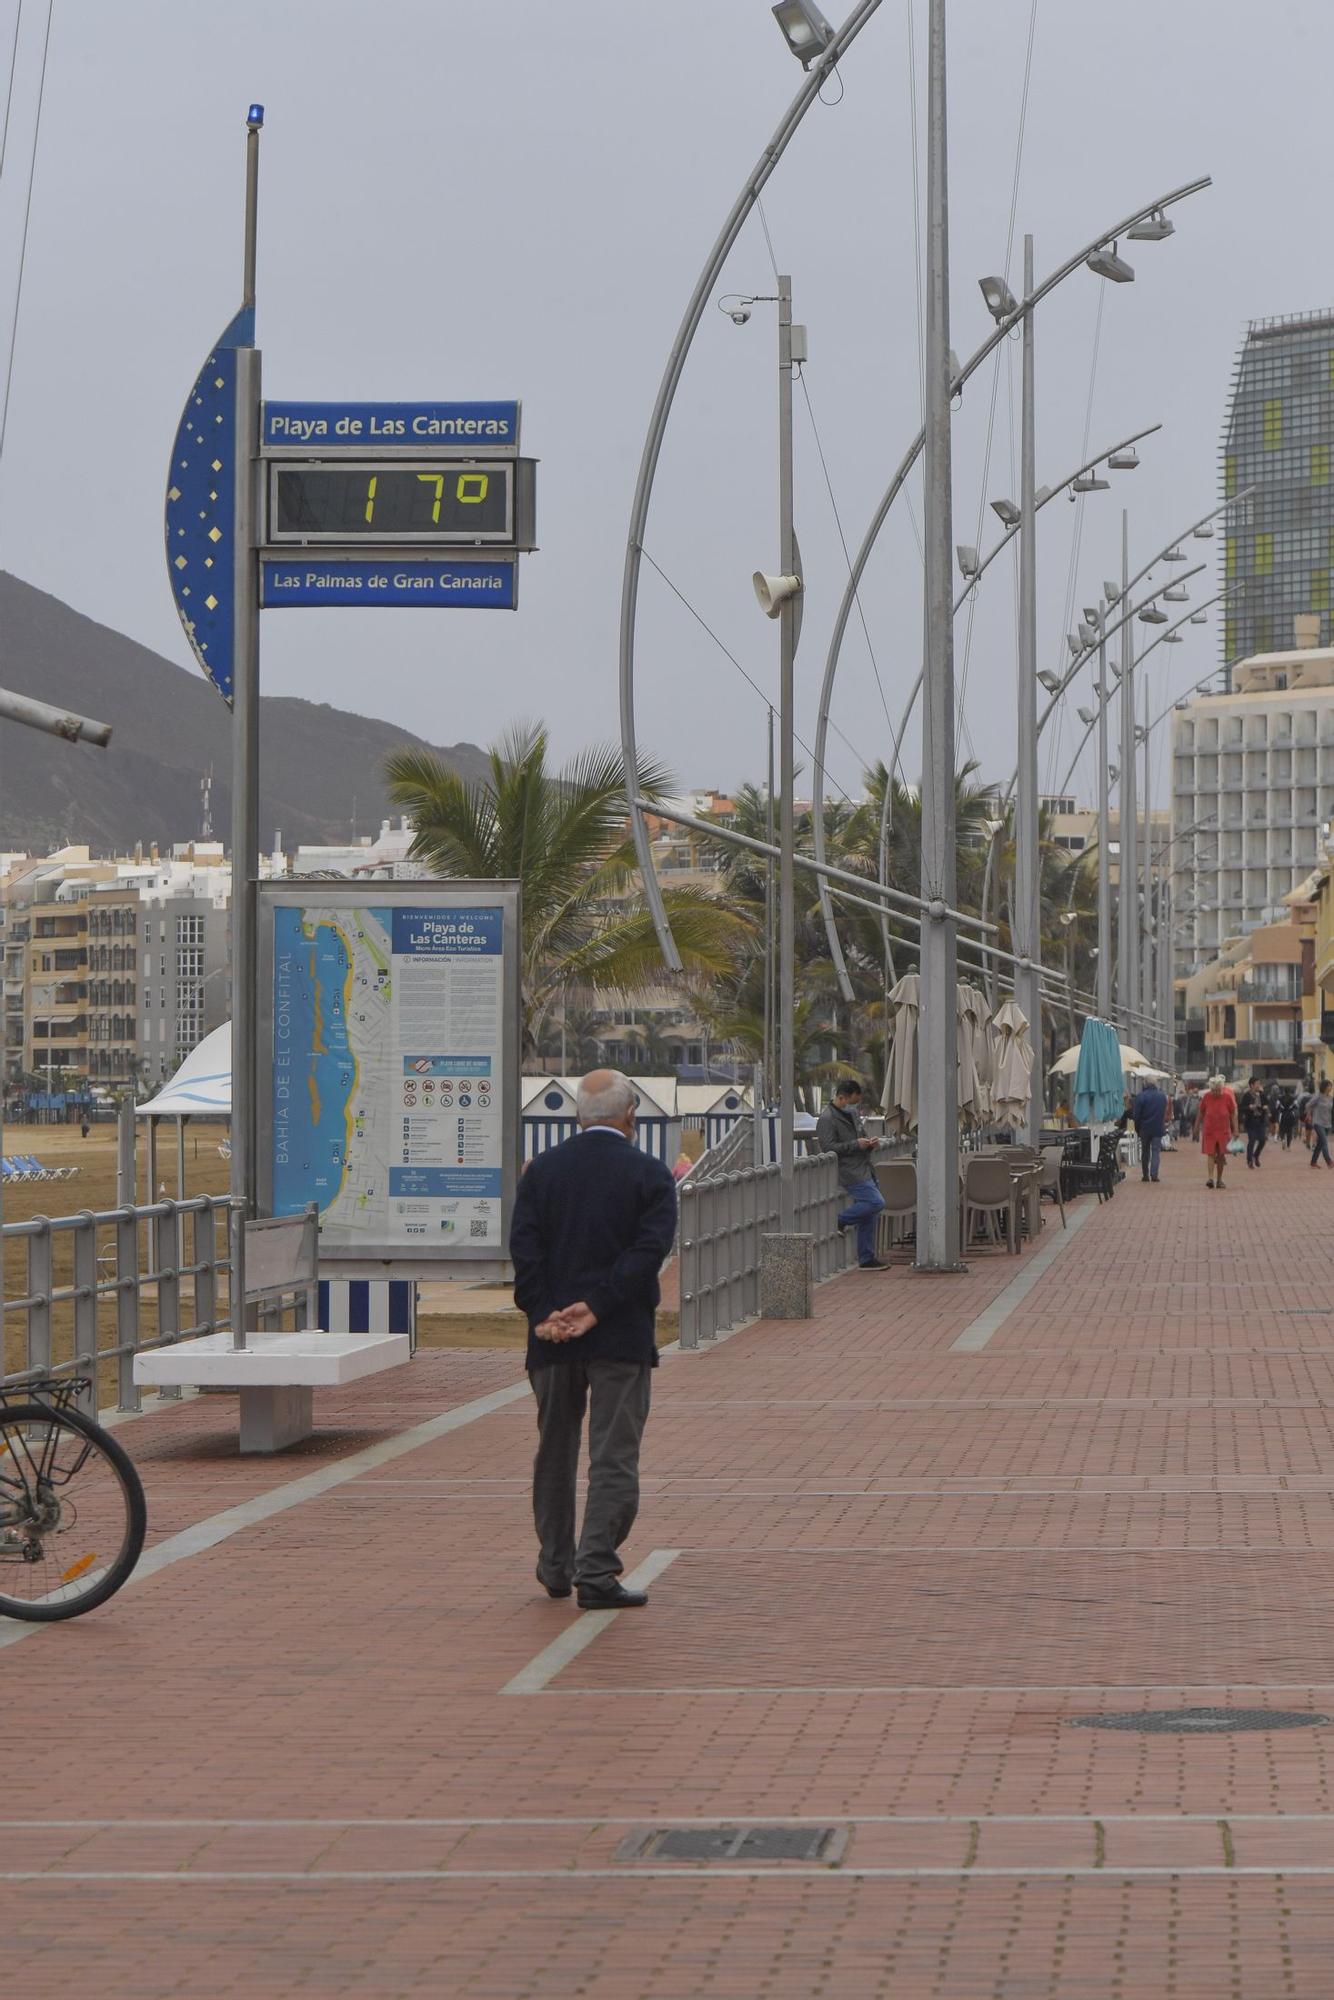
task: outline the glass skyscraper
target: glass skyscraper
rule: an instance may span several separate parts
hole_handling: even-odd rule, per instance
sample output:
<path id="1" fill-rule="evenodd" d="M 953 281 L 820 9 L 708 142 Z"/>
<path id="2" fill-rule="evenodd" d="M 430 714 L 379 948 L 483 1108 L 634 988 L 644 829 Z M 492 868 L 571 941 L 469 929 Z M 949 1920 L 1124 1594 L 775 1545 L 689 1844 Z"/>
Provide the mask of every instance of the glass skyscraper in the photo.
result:
<path id="1" fill-rule="evenodd" d="M 1223 586 L 1243 585 L 1223 609 L 1223 666 L 1257 653 L 1291 650 L 1297 643 L 1294 619 L 1306 613 L 1318 619 L 1318 644 L 1331 643 L 1330 585 L 1334 562 L 1334 485 L 1331 481 L 1331 449 L 1334 445 L 1334 310 L 1252 321 L 1237 360 L 1222 449 L 1222 498 L 1231 498 L 1250 486 L 1256 489 L 1228 514 L 1223 549 Z"/>

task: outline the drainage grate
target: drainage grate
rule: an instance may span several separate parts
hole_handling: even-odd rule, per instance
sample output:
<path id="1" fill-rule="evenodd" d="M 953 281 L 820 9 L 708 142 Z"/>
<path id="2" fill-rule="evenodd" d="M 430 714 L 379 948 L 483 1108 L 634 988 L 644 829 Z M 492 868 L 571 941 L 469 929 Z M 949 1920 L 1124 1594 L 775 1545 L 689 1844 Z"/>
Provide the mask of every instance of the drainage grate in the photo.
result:
<path id="1" fill-rule="evenodd" d="M 628 1836 L 619 1846 L 616 1858 L 623 1861 L 641 1860 L 713 1862 L 724 1861 L 792 1861 L 836 1863 L 841 1857 L 847 1842 L 846 1829 L 830 1826 L 723 1826 L 713 1827 L 661 1827 Z"/>
<path id="2" fill-rule="evenodd" d="M 1193 1708 L 1084 1716 L 1070 1719 L 1075 1727 L 1156 1733 L 1221 1733 L 1239 1731 L 1260 1731 L 1317 1726 L 1329 1723 L 1329 1716 L 1309 1711 L 1291 1711 L 1260 1709 L 1231 1709 L 1215 1707 Z"/>

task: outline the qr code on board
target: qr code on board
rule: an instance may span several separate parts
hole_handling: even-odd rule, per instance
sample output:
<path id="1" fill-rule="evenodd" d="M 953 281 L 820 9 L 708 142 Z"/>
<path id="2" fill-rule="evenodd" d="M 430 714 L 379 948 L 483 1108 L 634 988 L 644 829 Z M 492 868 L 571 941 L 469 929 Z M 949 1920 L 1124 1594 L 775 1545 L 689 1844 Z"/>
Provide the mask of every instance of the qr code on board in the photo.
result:
<path id="1" fill-rule="evenodd" d="M 470 1224 L 470 1233 L 473 1238 L 485 1238 L 488 1233 L 489 1225 L 487 1221 L 473 1219 Z"/>

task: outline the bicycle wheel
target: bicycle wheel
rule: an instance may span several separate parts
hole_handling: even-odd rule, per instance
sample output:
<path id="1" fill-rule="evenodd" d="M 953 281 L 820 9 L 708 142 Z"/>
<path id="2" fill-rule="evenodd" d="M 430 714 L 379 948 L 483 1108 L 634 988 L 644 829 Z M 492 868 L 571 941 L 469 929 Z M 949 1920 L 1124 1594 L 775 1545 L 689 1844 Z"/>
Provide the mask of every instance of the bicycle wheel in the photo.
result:
<path id="1" fill-rule="evenodd" d="M 142 1486 L 131 1460 L 115 1439 L 77 1411 L 35 1403 L 0 1405 L 0 1615 L 31 1621 L 52 1621 L 80 1615 L 103 1603 L 124 1583 L 141 1553 L 146 1528 L 146 1508 Z"/>

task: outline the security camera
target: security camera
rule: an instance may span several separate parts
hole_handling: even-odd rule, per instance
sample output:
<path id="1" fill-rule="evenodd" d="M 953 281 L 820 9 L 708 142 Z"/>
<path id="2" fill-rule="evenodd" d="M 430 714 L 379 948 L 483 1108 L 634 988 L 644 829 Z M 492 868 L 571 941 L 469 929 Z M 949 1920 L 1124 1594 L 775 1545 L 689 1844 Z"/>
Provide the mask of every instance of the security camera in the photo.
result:
<path id="1" fill-rule="evenodd" d="M 728 309 L 729 316 L 735 325 L 742 326 L 748 323 L 752 315 L 750 309 L 744 306 L 736 306 Z"/>

